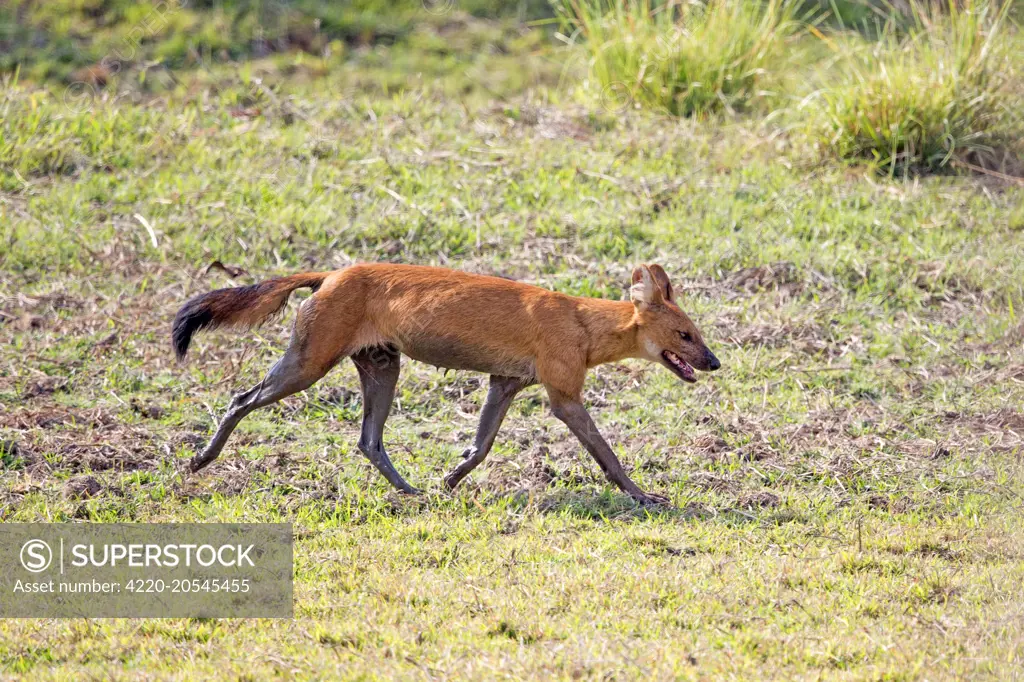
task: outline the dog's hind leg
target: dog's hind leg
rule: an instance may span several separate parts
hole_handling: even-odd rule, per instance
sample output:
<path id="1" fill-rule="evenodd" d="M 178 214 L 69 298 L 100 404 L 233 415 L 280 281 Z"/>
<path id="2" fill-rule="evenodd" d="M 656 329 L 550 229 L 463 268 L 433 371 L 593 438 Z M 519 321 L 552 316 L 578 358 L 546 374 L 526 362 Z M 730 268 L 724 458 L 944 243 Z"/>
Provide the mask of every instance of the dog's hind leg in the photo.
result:
<path id="1" fill-rule="evenodd" d="M 390 483 L 402 493 L 417 494 L 422 492 L 408 484 L 395 469 L 383 445 L 382 440 L 384 425 L 390 411 L 400 370 L 400 355 L 398 351 L 384 345 L 361 350 L 351 356 L 358 371 L 361 383 L 364 406 L 361 434 L 358 444 L 359 449 Z"/>
<path id="2" fill-rule="evenodd" d="M 490 385 L 486 401 L 481 413 L 480 422 L 473 445 L 466 449 L 463 454 L 463 461 L 444 479 L 445 487 L 453 491 L 460 481 L 485 459 L 491 448 L 501 424 L 513 399 L 521 390 L 534 383 L 532 379 L 491 375 Z"/>
<path id="3" fill-rule="evenodd" d="M 256 409 L 273 403 L 309 387 L 322 377 L 327 372 L 307 362 L 303 362 L 294 341 L 286 353 L 273 367 L 261 382 L 248 390 L 233 396 L 228 409 L 207 447 L 190 461 L 190 470 L 195 472 L 210 464 L 220 453 L 231 434 L 243 418 Z"/>
<path id="4" fill-rule="evenodd" d="M 210 464 L 220 453 L 231 434 L 243 418 L 258 408 L 274 403 L 288 396 L 308 388 L 318 381 L 343 357 L 353 326 L 351 319 L 340 315 L 329 319 L 335 325 L 326 329 L 317 320 L 318 301 L 324 294 L 318 293 L 310 298 L 299 308 L 288 349 L 285 354 L 273 367 L 259 384 L 234 396 L 214 435 L 205 449 L 191 460 L 190 467 L 193 473 Z M 362 314 L 356 309 L 353 314 Z"/>

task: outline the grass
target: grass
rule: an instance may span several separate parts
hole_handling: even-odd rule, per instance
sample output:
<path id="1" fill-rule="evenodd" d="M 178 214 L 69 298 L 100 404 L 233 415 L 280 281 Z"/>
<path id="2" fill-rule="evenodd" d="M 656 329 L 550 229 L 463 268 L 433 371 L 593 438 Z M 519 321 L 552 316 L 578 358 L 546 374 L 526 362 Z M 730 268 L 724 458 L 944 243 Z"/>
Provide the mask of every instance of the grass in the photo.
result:
<path id="1" fill-rule="evenodd" d="M 821 93 L 822 123 L 820 127 L 822 143 L 842 159 L 865 159 L 890 175 L 947 170 L 959 162 L 991 169 L 1020 154 L 1019 141 L 1024 129 L 1018 110 L 1024 105 L 1019 56 L 1021 45 L 1010 29 L 1008 16 L 1012 3 L 995 4 L 981 0 L 961 4 L 952 2 L 946 7 L 910 2 L 910 29 L 902 27 L 907 21 L 894 15 L 885 23 L 878 40 L 866 41 L 852 34 L 833 43 L 842 54 L 840 72 L 847 76 Z"/>
<path id="2" fill-rule="evenodd" d="M 805 157 L 794 134 L 742 118 L 698 123 L 631 108 L 613 115 L 566 93 L 562 54 L 533 29 L 469 20 L 456 41 L 434 27 L 408 43 L 377 44 L 340 55 L 273 54 L 246 64 L 211 63 L 144 86 L 129 81 L 68 104 L 60 87 L 7 83 L 0 102 L 0 522 L 290 521 L 296 525 L 295 620 L 0 620 L 0 675 L 38 679 L 92 677 L 384 678 L 1007 679 L 1024 664 L 1021 434 L 1024 366 L 1024 189 L 989 178 L 935 177 L 904 183 Z M 186 365 L 175 364 L 167 337 L 175 309 L 192 293 L 298 270 L 340 267 L 357 260 L 433 263 L 507 276 L 575 294 L 622 298 L 635 262 L 661 261 L 724 369 L 689 387 L 657 367 L 635 362 L 600 368 L 589 379 L 584 396 L 598 424 L 640 486 L 672 497 L 676 509 L 646 512 L 606 485 L 596 465 L 553 417 L 537 387 L 517 398 L 491 455 L 453 497 L 439 487 L 473 432 L 485 391 L 483 377 L 406 362 L 385 437 L 398 469 L 429 494 L 419 501 L 397 498 L 356 448 L 361 410 L 357 377 L 346 363 L 311 390 L 247 417 L 217 463 L 197 477 L 183 469 L 236 389 L 256 383 L 287 343 L 289 317 L 249 334 L 217 332 L 199 338 Z M 243 269 L 234 278 L 211 262 Z M 438 41 L 472 46 L 438 51 Z"/>
<path id="3" fill-rule="evenodd" d="M 1021 42 L 1011 17 L 1013 4 L 981 0 L 947 4 L 909 2 L 902 13 L 840 2 L 825 15 L 810 2 L 804 5 L 783 1 L 712 0 L 708 2 L 569 0 L 558 7 L 570 42 L 581 42 L 586 53 L 592 94 L 612 113 L 636 105 L 673 115 L 703 118 L 720 113 L 748 110 L 788 114 L 795 126 L 807 129 L 820 155 L 868 164 L 892 176 L 968 169 L 1019 174 L 1024 128 L 1019 112 L 1024 102 L 1021 74 Z M 799 39 L 807 27 L 835 54 L 830 58 Z M 800 106 L 788 106 L 813 81 L 821 86 Z M 819 58 L 828 66 L 815 70 L 810 64 Z M 855 22 L 849 29 L 843 16 Z"/>
<path id="4" fill-rule="evenodd" d="M 449 0 L 348 0 L 343 3 L 328 3 L 315 0 L 173 0 L 145 3 L 134 0 L 11 0 L 0 6 L 0 72 L 19 68 L 24 78 L 91 82 L 119 78 L 129 71 L 133 77 L 155 67 L 190 68 L 274 53 L 300 51 L 314 55 L 342 52 L 368 45 L 402 43 L 414 40 L 422 27 L 450 23 L 457 4 Z M 546 0 L 526 0 L 512 4 L 490 0 L 460 0 L 455 22 L 466 16 L 537 18 L 551 15 Z"/>
<path id="5" fill-rule="evenodd" d="M 591 74 L 608 105 L 617 108 L 632 102 L 674 115 L 703 117 L 720 111 L 749 108 L 753 102 L 764 99 L 765 89 L 777 81 L 775 70 L 784 68 L 785 44 L 798 30 L 793 4 L 782 0 L 755 3 L 738 0 L 713 0 L 706 3 L 694 2 L 635 0 L 608 3 L 603 0 L 570 0 L 559 7 L 566 27 L 585 41 Z"/>

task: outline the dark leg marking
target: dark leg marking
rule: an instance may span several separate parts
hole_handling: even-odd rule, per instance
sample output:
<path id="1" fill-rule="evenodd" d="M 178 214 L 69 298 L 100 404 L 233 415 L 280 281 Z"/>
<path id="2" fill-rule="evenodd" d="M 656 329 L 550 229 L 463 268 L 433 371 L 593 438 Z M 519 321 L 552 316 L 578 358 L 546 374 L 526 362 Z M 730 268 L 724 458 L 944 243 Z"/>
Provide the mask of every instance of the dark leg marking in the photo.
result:
<path id="1" fill-rule="evenodd" d="M 358 444 L 359 449 L 380 472 L 396 489 L 408 494 L 417 494 L 421 491 L 411 486 L 395 469 L 382 443 L 384 424 L 389 414 L 400 370 L 400 355 L 396 349 L 380 346 L 363 350 L 353 355 L 352 359 L 358 371 L 361 383 L 364 406 L 361 434 Z"/>
<path id="2" fill-rule="evenodd" d="M 670 504 L 668 498 L 660 495 L 645 493 L 629 478 L 611 448 L 600 433 L 583 404 L 577 401 L 558 402 L 552 395 L 552 410 L 555 416 L 567 425 L 597 462 L 608 479 L 636 500 L 644 504 Z"/>
<path id="3" fill-rule="evenodd" d="M 214 435 L 203 452 L 192 458 L 189 465 L 192 472 L 198 471 L 211 463 L 220 453 L 232 433 L 243 418 L 256 409 L 273 403 L 311 386 L 324 375 L 327 371 L 313 371 L 308 367 L 304 367 L 297 351 L 290 347 L 287 353 L 279 360 L 261 382 L 248 390 L 233 396 L 227 412 L 220 423 Z"/>
<path id="4" fill-rule="evenodd" d="M 445 487 L 449 490 L 454 490 L 465 476 L 483 461 L 489 453 L 501 424 L 514 397 L 524 388 L 536 382 L 531 379 L 491 375 L 488 395 L 481 413 L 480 421 L 473 446 L 468 447 L 463 453 L 464 460 L 444 479 Z"/>

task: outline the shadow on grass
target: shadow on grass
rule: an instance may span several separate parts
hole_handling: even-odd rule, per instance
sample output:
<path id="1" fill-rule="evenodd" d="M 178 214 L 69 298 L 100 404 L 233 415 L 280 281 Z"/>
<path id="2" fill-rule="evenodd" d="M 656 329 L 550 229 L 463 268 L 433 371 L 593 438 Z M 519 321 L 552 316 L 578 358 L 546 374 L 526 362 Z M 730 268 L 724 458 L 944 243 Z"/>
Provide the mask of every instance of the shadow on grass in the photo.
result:
<path id="1" fill-rule="evenodd" d="M 806 520 L 801 513 L 784 505 L 774 496 L 763 496 L 773 504 L 763 504 L 763 498 L 755 495 L 735 500 L 697 500 L 690 498 L 677 505 L 641 505 L 628 496 L 617 491 L 587 486 L 575 488 L 551 487 L 468 487 L 459 489 L 453 494 L 429 487 L 422 495 L 410 496 L 388 489 L 381 495 L 368 491 L 357 494 L 326 479 L 320 481 L 282 482 L 272 477 L 247 480 L 241 487 L 226 486 L 220 481 L 211 489 L 199 484 L 172 486 L 172 492 L 183 500 L 210 503 L 218 497 L 232 498 L 242 495 L 258 495 L 269 509 L 286 517 L 295 515 L 301 507 L 306 515 L 315 508 L 340 522 L 354 524 L 366 523 L 378 518 L 458 513 L 469 517 L 509 512 L 517 516 L 536 514 L 561 516 L 596 522 L 707 522 L 736 526 L 753 525 L 770 526 Z"/>
<path id="2" fill-rule="evenodd" d="M 671 505 L 641 505 L 625 494 L 609 491 L 594 494 L 586 491 L 566 490 L 553 490 L 539 494 L 518 492 L 491 497 L 482 502 L 486 506 L 505 504 L 510 509 L 521 512 L 534 510 L 544 514 L 566 515 L 575 518 L 593 521 L 620 521 L 637 522 L 660 521 L 713 521 L 735 524 L 762 523 L 772 520 L 759 515 L 731 507 L 717 507 L 707 504 L 692 502 L 681 506 Z"/>

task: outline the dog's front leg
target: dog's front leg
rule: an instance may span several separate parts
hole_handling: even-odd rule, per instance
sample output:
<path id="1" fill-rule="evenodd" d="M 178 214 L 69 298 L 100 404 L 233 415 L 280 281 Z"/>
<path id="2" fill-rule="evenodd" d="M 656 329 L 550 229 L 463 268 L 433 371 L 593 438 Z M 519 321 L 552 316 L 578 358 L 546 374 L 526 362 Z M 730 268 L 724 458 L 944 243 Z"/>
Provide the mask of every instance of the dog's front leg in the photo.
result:
<path id="1" fill-rule="evenodd" d="M 643 492 L 626 474 L 614 452 L 602 436 L 583 404 L 577 399 L 567 398 L 548 391 L 552 401 L 552 410 L 555 416 L 567 425 L 597 462 L 609 480 L 641 504 L 670 504 L 669 499 L 663 496 Z"/>

